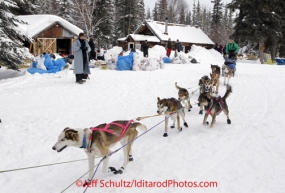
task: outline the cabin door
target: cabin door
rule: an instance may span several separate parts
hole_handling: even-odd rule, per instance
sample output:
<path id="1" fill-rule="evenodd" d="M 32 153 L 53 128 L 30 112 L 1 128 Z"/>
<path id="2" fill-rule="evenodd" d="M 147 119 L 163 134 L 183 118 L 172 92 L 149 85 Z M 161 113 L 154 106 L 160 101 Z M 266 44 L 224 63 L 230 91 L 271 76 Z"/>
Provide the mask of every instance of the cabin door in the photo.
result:
<path id="1" fill-rule="evenodd" d="M 50 53 L 48 54 L 56 53 L 57 49 L 57 47 L 56 38 L 37 38 L 37 41 L 34 42 L 34 54 L 37 55 L 42 54 L 43 52 Z"/>

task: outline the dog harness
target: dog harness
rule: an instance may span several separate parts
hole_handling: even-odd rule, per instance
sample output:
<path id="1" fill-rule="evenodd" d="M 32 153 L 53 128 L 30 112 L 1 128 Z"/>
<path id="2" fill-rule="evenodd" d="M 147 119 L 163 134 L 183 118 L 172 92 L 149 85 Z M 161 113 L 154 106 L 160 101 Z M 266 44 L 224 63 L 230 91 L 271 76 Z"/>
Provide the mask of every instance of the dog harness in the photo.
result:
<path id="1" fill-rule="evenodd" d="M 222 98 L 218 97 L 214 97 L 213 100 L 216 100 L 218 103 L 220 107 L 220 108 L 217 113 L 217 115 L 219 115 L 223 108 L 222 106 L 224 105 L 224 100 L 223 102 Z M 211 105 L 207 110 L 207 113 L 211 115 L 212 117 L 211 111 L 212 105 L 213 107 L 213 101 Z"/>
<path id="2" fill-rule="evenodd" d="M 124 134 L 131 123 L 135 121 L 133 120 L 129 120 L 131 121 L 128 121 L 126 125 L 118 124 L 120 123 L 112 122 L 110 123 L 105 125 L 105 127 L 101 128 L 97 128 L 93 127 L 89 128 L 91 129 L 91 134 L 89 138 L 89 142 L 88 144 L 90 147 L 87 148 L 90 148 L 91 146 L 92 142 L 92 135 L 93 131 L 102 131 L 118 136 L 118 140 L 117 138 L 116 142 L 120 140 Z M 107 128 L 111 125 L 115 125 L 118 126 L 122 128 L 122 130 L 121 134 L 116 133 L 114 130 L 110 130 Z M 86 139 L 86 134 L 84 134 L 83 140 L 83 144 L 81 148 L 86 148 L 87 146 Z"/>

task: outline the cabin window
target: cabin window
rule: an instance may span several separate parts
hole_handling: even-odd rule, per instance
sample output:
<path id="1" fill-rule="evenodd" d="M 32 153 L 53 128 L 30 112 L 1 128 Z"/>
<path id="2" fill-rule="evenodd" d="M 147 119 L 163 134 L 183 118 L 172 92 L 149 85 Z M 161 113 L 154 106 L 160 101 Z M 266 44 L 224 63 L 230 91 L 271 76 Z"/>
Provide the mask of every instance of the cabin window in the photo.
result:
<path id="1" fill-rule="evenodd" d="M 129 42 L 128 45 L 128 50 L 135 48 L 134 47 L 134 42 Z"/>

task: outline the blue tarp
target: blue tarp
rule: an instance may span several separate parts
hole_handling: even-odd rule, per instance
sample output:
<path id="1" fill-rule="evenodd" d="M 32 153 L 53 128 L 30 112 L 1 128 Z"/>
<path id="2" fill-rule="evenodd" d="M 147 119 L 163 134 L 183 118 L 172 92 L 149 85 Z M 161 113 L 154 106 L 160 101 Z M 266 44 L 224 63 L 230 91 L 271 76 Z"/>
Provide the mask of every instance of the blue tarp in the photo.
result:
<path id="1" fill-rule="evenodd" d="M 236 68 L 236 64 L 235 60 L 228 58 L 227 57 L 224 63 L 226 66 L 233 70 L 234 69 Z"/>
<path id="2" fill-rule="evenodd" d="M 232 70 L 236 68 L 236 64 L 234 63 L 230 64 L 229 64 L 226 66 Z"/>
<path id="3" fill-rule="evenodd" d="M 285 65 L 285 59 L 283 58 L 275 58 L 275 60 L 277 63 L 277 65 Z"/>
<path id="4" fill-rule="evenodd" d="M 45 60 L 44 59 L 44 64 L 47 70 L 44 70 L 36 68 L 37 62 L 38 61 L 33 62 L 32 67 L 32 68 L 27 69 L 28 72 L 32 74 L 37 73 L 41 74 L 48 73 L 55 73 L 61 70 L 66 64 L 64 60 L 60 58 L 56 60 L 53 60 L 51 59 L 49 54 L 45 54 L 44 56 Z"/>
<path id="5" fill-rule="evenodd" d="M 121 71 L 126 70 L 132 70 L 133 61 L 134 53 L 136 52 L 132 52 L 127 56 L 120 56 L 119 54 L 117 64 L 117 70 Z"/>
<path id="6" fill-rule="evenodd" d="M 171 63 L 171 59 L 168 57 L 164 57 L 162 58 L 164 63 Z"/>

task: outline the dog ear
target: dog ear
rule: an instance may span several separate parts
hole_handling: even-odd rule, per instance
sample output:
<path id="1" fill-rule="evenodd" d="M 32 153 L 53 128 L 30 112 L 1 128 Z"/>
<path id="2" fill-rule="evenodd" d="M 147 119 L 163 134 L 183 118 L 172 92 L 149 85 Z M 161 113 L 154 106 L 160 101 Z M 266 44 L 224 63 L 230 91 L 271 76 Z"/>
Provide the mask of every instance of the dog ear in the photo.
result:
<path id="1" fill-rule="evenodd" d="M 79 137 L 78 136 L 78 131 L 76 131 L 72 129 L 69 130 L 65 132 L 65 137 L 67 140 L 78 141 Z"/>
<path id="2" fill-rule="evenodd" d="M 67 127 L 62 131 L 65 131 L 69 129 L 69 127 Z"/>
<path id="3" fill-rule="evenodd" d="M 70 129 L 69 132 L 76 133 L 77 133 L 79 132 L 73 129 Z"/>
<path id="4" fill-rule="evenodd" d="M 161 98 L 157 97 L 158 101 L 160 101 L 160 99 Z"/>

